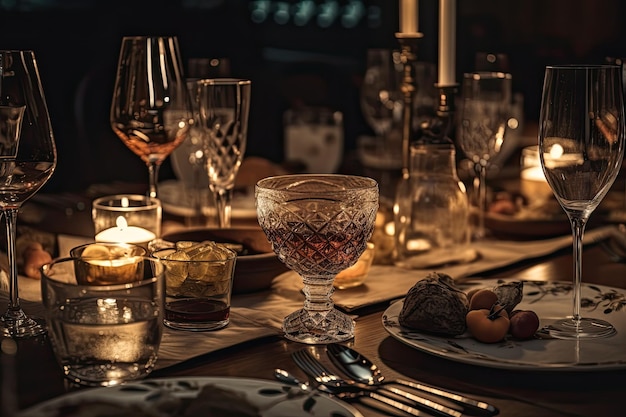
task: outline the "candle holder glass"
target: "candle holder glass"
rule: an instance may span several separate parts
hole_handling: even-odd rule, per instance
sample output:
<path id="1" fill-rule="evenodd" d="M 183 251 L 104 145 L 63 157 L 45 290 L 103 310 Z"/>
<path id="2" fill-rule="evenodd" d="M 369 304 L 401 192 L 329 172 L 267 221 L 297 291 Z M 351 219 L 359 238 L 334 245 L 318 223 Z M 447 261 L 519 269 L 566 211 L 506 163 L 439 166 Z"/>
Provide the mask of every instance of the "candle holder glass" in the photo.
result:
<path id="1" fill-rule="evenodd" d="M 160 201 L 156 198 L 142 195 L 121 194 L 102 197 L 93 201 L 92 208 L 92 216 L 95 232 L 95 241 L 104 242 L 133 243 L 143 246 L 161 236 L 162 208 Z"/>

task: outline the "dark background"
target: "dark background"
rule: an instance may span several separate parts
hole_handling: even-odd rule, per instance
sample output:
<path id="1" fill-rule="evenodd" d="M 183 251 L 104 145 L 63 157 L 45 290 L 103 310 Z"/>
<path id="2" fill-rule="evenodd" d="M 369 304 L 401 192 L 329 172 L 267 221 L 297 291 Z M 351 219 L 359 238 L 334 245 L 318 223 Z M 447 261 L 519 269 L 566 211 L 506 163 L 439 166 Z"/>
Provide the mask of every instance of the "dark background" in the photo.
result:
<path id="1" fill-rule="evenodd" d="M 33 49 L 38 59 L 59 153 L 57 171 L 45 188 L 50 191 L 80 190 L 93 183 L 113 181 L 147 182 L 147 168 L 111 131 L 108 118 L 118 53 L 122 35 L 177 35 L 186 61 L 193 58 L 226 57 L 231 61 L 231 75 L 252 79 L 253 87 L 247 154 L 283 162 L 282 114 L 287 108 L 301 103 L 333 107 L 344 113 L 346 151 L 354 150 L 357 136 L 372 133 L 361 115 L 358 100 L 359 87 L 364 70 L 366 48 L 399 46 L 393 34 L 398 30 L 398 0 L 172 0 L 72 0 L 0 0 L 0 49 Z M 583 62 L 602 63 L 609 57 L 626 57 L 623 25 L 626 3 L 620 0 L 459 0 L 457 22 L 457 77 L 484 64 L 476 60 L 477 54 L 484 52 L 506 54 L 500 68 L 513 73 L 514 90 L 523 93 L 526 120 L 533 121 L 538 117 L 538 104 L 544 67 L 548 64 Z M 420 0 L 420 30 L 425 34 L 418 53 L 419 60 L 437 63 L 438 0 Z M 295 24 L 296 6 L 316 5 L 305 24 Z M 173 177 L 171 168 L 167 162 L 160 171 L 162 179 Z M 336 10 L 336 18 L 323 20 L 325 10 Z"/>

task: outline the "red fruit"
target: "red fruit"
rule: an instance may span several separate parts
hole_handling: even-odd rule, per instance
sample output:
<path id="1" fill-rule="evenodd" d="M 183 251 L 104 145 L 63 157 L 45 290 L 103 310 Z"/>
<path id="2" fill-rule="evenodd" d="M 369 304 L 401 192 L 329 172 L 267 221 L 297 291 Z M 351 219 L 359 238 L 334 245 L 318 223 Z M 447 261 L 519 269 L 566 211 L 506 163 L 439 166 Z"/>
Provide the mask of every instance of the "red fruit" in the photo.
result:
<path id="1" fill-rule="evenodd" d="M 535 332 L 538 330 L 540 322 L 539 318 L 535 312 L 531 310 L 521 310 L 512 315 L 510 319 L 510 326 L 509 331 L 514 338 L 521 339 L 528 339 L 534 336 Z"/>

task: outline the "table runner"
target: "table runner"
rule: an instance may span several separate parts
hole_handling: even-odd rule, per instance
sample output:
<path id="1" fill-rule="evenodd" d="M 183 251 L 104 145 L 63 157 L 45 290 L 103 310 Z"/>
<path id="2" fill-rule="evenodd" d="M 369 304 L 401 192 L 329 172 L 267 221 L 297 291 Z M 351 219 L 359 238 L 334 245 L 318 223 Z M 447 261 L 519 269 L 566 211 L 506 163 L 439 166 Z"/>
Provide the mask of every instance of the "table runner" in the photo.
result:
<path id="1" fill-rule="evenodd" d="M 281 327 L 283 317 L 303 306 L 302 281 L 295 272 L 287 272 L 276 277 L 270 290 L 249 294 L 235 295 L 232 300 L 231 321 L 226 328 L 211 332 L 186 332 L 165 328 L 156 368 L 165 368 L 195 357 L 245 342 L 268 336 L 282 334 Z M 456 279 L 465 277 L 525 260 L 547 255 L 572 245 L 571 235 L 546 240 L 519 242 L 515 241 L 487 240 L 473 244 L 480 254 L 479 259 L 471 263 L 437 268 L 436 271 L 446 273 Z M 351 289 L 334 291 L 333 300 L 339 308 L 352 313 L 358 312 L 359 308 L 400 298 L 420 279 L 424 278 L 431 270 L 407 270 L 392 266 L 373 265 L 364 285 Z M 41 316 L 43 312 L 39 281 L 20 276 L 20 296 L 23 308 L 28 314 Z M 607 226 L 590 230 L 585 235 L 584 243 L 588 244 L 609 238 L 613 233 L 618 233 L 616 226 Z M 59 236 L 59 247 L 65 251 L 78 244 L 85 243 L 85 238 Z M 6 261 L 4 259 L 0 279 L 3 283 L 0 293 L 0 302 L 3 306 L 7 304 L 6 281 Z"/>

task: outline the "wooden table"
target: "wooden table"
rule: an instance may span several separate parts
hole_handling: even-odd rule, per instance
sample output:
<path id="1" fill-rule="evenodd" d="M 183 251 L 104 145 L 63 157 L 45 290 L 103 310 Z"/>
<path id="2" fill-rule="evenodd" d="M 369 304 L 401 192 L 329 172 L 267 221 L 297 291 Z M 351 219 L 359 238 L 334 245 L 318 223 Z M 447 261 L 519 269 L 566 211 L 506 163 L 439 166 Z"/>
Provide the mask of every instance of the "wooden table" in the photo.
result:
<path id="1" fill-rule="evenodd" d="M 401 377 L 414 379 L 471 395 L 494 404 L 501 409 L 501 416 L 514 417 L 541 416 L 545 417 L 568 416 L 623 416 L 625 403 L 626 370 L 594 372 L 545 372 L 511 371 L 467 365 L 443 359 L 415 350 L 388 335 L 381 324 L 381 316 L 387 305 L 379 305 L 370 308 L 357 319 L 356 334 L 352 343 L 355 348 L 377 363 L 387 378 Z M 273 369 L 279 367 L 292 371 L 301 378 L 306 379 L 292 361 L 289 354 L 305 346 L 279 337 L 268 337 L 205 355 L 172 367 L 155 371 L 148 378 L 183 376 L 231 376 L 273 379 Z M 19 407 L 25 407 L 65 393 L 69 388 L 54 360 L 49 343 L 46 336 L 31 340 L 18 340 L 16 391 Z M 571 250 L 567 249 L 542 259 L 527 262 L 481 275 L 493 277 L 523 277 L 548 280 L 571 280 L 572 272 Z M 585 281 L 622 288 L 626 288 L 626 265 L 613 263 L 599 246 L 586 247 L 583 267 Z M 365 416 L 381 416 L 388 415 L 361 404 L 355 404 Z M 3 388 L 12 387 L 12 383 L 4 379 Z M 6 354 L 0 367 L 7 369 Z"/>

